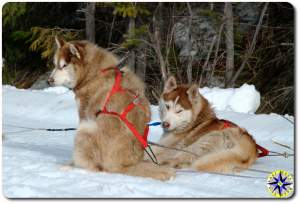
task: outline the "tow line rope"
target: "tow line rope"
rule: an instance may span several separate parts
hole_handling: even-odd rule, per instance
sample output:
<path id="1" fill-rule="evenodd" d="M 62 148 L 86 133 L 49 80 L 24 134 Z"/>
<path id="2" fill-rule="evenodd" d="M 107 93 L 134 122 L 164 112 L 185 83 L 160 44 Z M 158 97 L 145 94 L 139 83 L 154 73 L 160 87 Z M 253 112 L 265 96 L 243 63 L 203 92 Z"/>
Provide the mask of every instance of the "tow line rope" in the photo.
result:
<path id="1" fill-rule="evenodd" d="M 262 176 L 254 176 L 244 175 L 232 173 L 226 173 L 212 172 L 195 170 L 185 169 L 179 169 L 175 171 L 178 173 L 195 173 L 193 174 L 205 173 L 217 175 L 231 177 L 236 177 L 248 179 L 263 179 L 265 180 L 266 178 Z"/>
<path id="2" fill-rule="evenodd" d="M 11 132 L 6 132 L 6 134 L 23 133 L 21 132 L 37 131 L 39 130 L 44 131 L 54 131 L 52 132 L 59 131 L 74 131 L 77 129 L 75 128 L 35 128 L 20 126 L 8 124 L 4 124 L 2 125 L 19 128 L 26 129 L 26 130 Z M 177 148 L 165 146 L 154 142 L 148 141 L 149 144 L 163 148 L 169 149 L 177 151 L 180 151 L 191 154 L 195 156 L 200 156 L 190 151 L 189 151 Z M 281 156 L 285 158 L 287 158 L 291 156 L 294 156 L 294 154 L 287 153 L 285 150 L 283 153 L 282 153 L 268 150 L 269 154 L 264 156 Z M 292 148 L 287 145 L 285 145 L 275 141 L 273 141 L 273 143 L 286 148 L 293 150 Z M 151 122 L 153 123 L 148 123 L 148 126 L 157 126 L 161 124 L 161 122 Z M 152 162 L 156 163 L 154 162 L 158 163 L 156 158 L 151 148 L 149 148 L 150 152 L 154 155 L 155 158 L 149 157 L 155 161 Z M 146 152 L 149 156 L 149 152 L 146 151 Z"/>
<path id="3" fill-rule="evenodd" d="M 21 126 L 6 124 L 2 125 L 26 129 L 25 131 L 33 131 L 37 130 L 48 131 L 73 131 L 77 129 L 75 128 L 34 128 Z M 227 176 L 231 176 L 243 178 L 258 179 L 265 179 L 265 177 L 255 176 L 242 175 L 226 173 L 210 172 L 203 171 L 203 173 L 218 174 L 216 175 Z M 187 153 L 197 156 L 200 156 L 190 151 L 189 151 L 171 147 L 164 146 L 154 142 L 148 141 L 149 144 L 152 145 L 177 151 L 181 151 Z M 235 169 L 255 172 L 267 174 L 271 174 L 271 171 L 266 171 L 257 169 L 236 167 Z M 284 158 L 288 158 L 288 156 L 294 156 L 294 154 L 288 154 L 287 152 L 281 153 L 270 151 L 268 152 L 274 154 L 269 154 L 266 156 L 283 156 Z M 152 157 L 148 151 L 145 151 L 153 162 L 158 165 L 158 163 L 157 159 L 150 146 L 149 145 L 149 149 L 154 158 L 152 158 Z M 199 171 L 187 170 L 178 170 L 175 172 L 182 173 L 199 173 Z M 293 150 L 292 148 L 287 145 L 285 145 L 275 141 L 273 141 L 275 145 L 276 144 L 289 149 Z M 148 126 L 157 126 L 161 124 L 160 122 L 153 122 L 148 124 Z M 18 132 L 7 132 L 12 134 Z"/>
<path id="4" fill-rule="evenodd" d="M 20 126 L 7 124 L 3 124 L 3 125 L 13 127 L 27 129 L 24 131 L 33 131 L 37 130 L 52 131 L 73 131 L 77 129 L 75 128 L 35 128 Z M 6 132 L 9 133 L 14 133 L 23 132 L 21 131 L 18 131 L 14 132 Z"/>

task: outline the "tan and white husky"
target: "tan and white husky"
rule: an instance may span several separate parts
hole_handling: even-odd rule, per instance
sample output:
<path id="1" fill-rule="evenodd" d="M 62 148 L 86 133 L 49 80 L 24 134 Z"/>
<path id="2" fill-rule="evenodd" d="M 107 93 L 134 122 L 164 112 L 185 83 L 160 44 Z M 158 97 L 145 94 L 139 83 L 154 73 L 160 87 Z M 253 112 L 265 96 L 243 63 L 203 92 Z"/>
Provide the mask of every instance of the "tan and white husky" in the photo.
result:
<path id="1" fill-rule="evenodd" d="M 114 69 L 108 70 L 106 68 L 116 66 L 118 59 L 111 53 L 93 44 L 86 41 L 79 41 L 67 42 L 61 39 L 56 39 L 57 49 L 54 56 L 54 63 L 55 67 L 48 81 L 52 85 L 59 85 L 68 87 L 74 90 L 79 111 L 80 123 L 75 140 L 73 158 L 73 164 L 78 167 L 84 168 L 93 171 L 103 171 L 121 173 L 137 176 L 149 177 L 162 180 L 166 180 L 174 176 L 174 169 L 163 167 L 159 167 L 147 161 L 143 161 L 144 150 L 141 144 L 121 119 L 113 115 L 103 114 L 98 114 L 104 104 L 107 95 L 111 90 L 115 82 L 115 78 L 116 74 Z M 127 116 L 127 121 L 128 119 L 141 134 L 150 119 L 150 110 L 149 103 L 144 94 L 144 84 L 139 80 L 135 74 L 125 67 L 121 69 L 122 74 L 121 85 L 124 91 L 114 94 L 110 99 L 106 107 L 108 111 L 112 111 L 120 113 L 134 100 L 133 93 L 138 96 L 140 106 L 132 109 Z M 104 75 L 103 73 L 104 68 L 106 70 Z"/>
<path id="2" fill-rule="evenodd" d="M 237 171 L 241 169 L 247 168 L 257 160 L 257 153 L 256 144 L 253 138 L 243 129 L 232 123 L 228 126 L 227 122 L 218 119 L 207 101 L 200 93 L 196 85 L 177 85 L 175 77 L 171 77 L 166 81 L 163 93 L 161 95 L 159 105 L 162 124 L 164 133 L 159 143 L 166 146 L 185 150 L 194 154 L 157 147 L 154 150 L 158 160 L 163 164 L 178 168 L 191 168 L 202 171 L 219 172 L 230 172 Z"/>

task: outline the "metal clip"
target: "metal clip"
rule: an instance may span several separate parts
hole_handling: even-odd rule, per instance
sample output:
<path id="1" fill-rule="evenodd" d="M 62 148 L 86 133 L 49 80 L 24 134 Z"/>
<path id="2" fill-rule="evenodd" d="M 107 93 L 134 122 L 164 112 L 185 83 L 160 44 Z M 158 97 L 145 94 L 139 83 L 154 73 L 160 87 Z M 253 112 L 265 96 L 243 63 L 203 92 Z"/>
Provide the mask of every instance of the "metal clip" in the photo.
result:
<path id="1" fill-rule="evenodd" d="M 152 161 L 154 163 L 157 165 L 159 165 L 158 161 L 155 155 L 152 150 L 151 146 L 149 144 L 145 149 L 145 151 L 149 157 Z M 147 147 L 149 149 L 150 153 L 147 151 Z"/>

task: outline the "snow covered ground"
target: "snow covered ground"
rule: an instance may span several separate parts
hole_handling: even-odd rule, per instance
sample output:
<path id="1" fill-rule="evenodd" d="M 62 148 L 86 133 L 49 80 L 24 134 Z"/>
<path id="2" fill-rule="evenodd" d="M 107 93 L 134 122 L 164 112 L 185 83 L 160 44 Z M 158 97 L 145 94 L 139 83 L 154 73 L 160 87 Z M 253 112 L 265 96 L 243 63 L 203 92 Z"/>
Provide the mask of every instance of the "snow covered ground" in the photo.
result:
<path id="1" fill-rule="evenodd" d="M 73 169 L 69 171 L 62 171 L 59 167 L 71 159 L 75 131 L 61 132 L 50 132 L 38 130 L 30 131 L 14 126 L 20 126 L 36 128 L 54 128 L 77 127 L 78 120 L 73 93 L 63 88 L 51 88 L 41 91 L 21 90 L 8 86 L 3 86 L 3 131 L 5 135 L 3 142 L 3 191 L 5 196 L 11 198 L 58 198 L 125 197 L 162 198 L 166 197 L 203 198 L 213 198 L 217 197 L 238 198 L 244 197 L 259 198 L 273 197 L 266 188 L 266 181 L 267 173 L 245 171 L 234 176 L 208 173 L 202 172 L 178 171 L 176 178 L 166 182 L 157 181 L 152 179 L 133 177 L 119 174 L 101 173 L 92 173 L 82 169 Z M 286 151 L 286 149 L 272 143 L 272 139 L 294 147 L 294 125 L 282 117 L 276 114 L 251 114 L 223 111 L 217 111 L 218 117 L 230 120 L 247 129 L 254 137 L 258 144 L 274 151 Z M 252 102 L 247 101 L 244 91 L 233 101 L 220 102 L 224 98 L 215 96 L 221 90 L 204 89 L 207 93 L 206 97 L 214 103 L 210 97 L 221 103 L 215 108 L 223 106 L 225 111 L 230 103 L 231 110 L 238 111 L 243 105 L 249 102 L 250 106 L 244 105 L 246 109 L 239 112 L 254 112 L 258 95 L 254 92 L 250 92 L 253 96 Z M 267 171 L 282 169 L 294 174 L 294 157 L 285 158 L 281 157 L 265 157 L 258 160 L 252 168 Z M 151 127 L 149 140 L 157 142 L 162 132 L 160 127 Z M 158 120 L 157 107 L 152 106 L 153 122 Z M 231 89 L 231 93 L 238 92 Z M 247 90 L 252 89 L 248 86 Z"/>

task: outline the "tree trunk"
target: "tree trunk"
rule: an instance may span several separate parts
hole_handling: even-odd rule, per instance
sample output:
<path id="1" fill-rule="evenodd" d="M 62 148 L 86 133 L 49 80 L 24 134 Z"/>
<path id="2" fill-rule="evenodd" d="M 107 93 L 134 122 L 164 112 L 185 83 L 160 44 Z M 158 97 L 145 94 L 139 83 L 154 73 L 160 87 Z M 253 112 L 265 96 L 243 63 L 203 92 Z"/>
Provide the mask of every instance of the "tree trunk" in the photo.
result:
<path id="1" fill-rule="evenodd" d="M 95 2 L 88 2 L 86 6 L 85 18 L 86 32 L 86 39 L 94 43 L 95 43 Z"/>
<path id="2" fill-rule="evenodd" d="M 214 3 L 212 2 L 208 4 L 210 4 L 210 10 L 214 10 Z"/>
<path id="3" fill-rule="evenodd" d="M 186 69 L 187 74 L 188 84 L 192 83 L 192 68 L 193 60 L 193 56 L 191 52 L 192 50 L 191 33 L 192 24 L 193 16 L 192 10 L 190 6 L 189 2 L 187 2 L 187 6 L 189 11 L 190 17 L 189 16 L 189 21 L 187 33 L 188 41 L 188 50 L 187 67 L 187 71 Z"/>
<path id="4" fill-rule="evenodd" d="M 232 4 L 233 3 L 227 2 L 225 4 L 224 15 L 225 13 L 225 29 L 226 49 L 226 63 L 225 82 L 225 86 L 227 87 L 233 76 L 234 70 L 234 43 L 233 24 Z"/>
<path id="5" fill-rule="evenodd" d="M 155 51 L 159 61 L 162 77 L 165 82 L 167 78 L 167 75 L 166 64 L 161 51 L 161 33 L 160 35 L 161 30 L 162 10 L 163 3 L 161 2 L 159 2 L 158 9 L 159 12 L 154 12 L 156 13 L 153 15 L 153 19 L 154 37 Z M 158 15 L 156 14 L 158 13 Z"/>
<path id="6" fill-rule="evenodd" d="M 128 59 L 128 65 L 130 69 L 134 72 L 136 71 L 135 67 L 136 55 L 135 50 L 131 49 L 133 50 L 130 50 L 130 53 Z M 135 30 L 135 18 L 131 17 L 130 16 L 129 23 L 129 27 L 128 25 L 129 29 L 128 27 L 129 38 L 134 38 L 133 33 L 134 28 Z"/>

